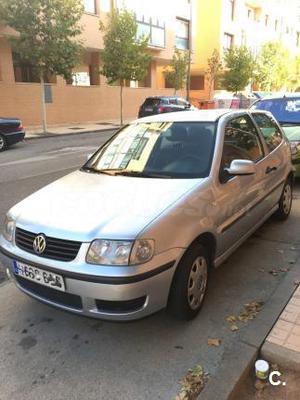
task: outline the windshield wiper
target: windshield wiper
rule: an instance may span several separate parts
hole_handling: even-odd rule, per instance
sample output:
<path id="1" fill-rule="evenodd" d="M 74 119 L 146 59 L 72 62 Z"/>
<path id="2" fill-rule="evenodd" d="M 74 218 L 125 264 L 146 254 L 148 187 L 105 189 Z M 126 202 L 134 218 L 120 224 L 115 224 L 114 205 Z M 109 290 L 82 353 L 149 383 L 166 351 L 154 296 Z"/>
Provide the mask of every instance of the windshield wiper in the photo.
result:
<path id="1" fill-rule="evenodd" d="M 93 167 L 82 167 L 81 170 L 86 171 L 92 173 L 99 174 L 114 175 L 114 173 L 110 173 L 109 171 L 116 171 L 114 170 L 109 170 L 111 169 L 104 170 L 106 169 L 100 170 L 99 170 Z"/>
<path id="2" fill-rule="evenodd" d="M 156 173 L 138 171 L 124 170 L 123 171 L 117 172 L 115 172 L 115 175 L 128 176 L 136 177 L 149 178 L 157 178 L 168 179 L 173 178 L 169 175 L 165 175 Z"/>

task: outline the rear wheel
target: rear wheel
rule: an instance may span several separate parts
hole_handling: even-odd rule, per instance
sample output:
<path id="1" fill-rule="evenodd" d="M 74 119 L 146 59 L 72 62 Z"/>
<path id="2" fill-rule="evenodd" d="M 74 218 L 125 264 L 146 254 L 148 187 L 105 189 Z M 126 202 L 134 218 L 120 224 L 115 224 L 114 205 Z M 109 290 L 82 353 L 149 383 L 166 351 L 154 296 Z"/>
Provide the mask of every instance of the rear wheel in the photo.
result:
<path id="1" fill-rule="evenodd" d="M 275 214 L 275 217 L 280 220 L 286 220 L 288 217 L 290 213 L 292 205 L 292 194 L 293 196 L 292 179 L 290 178 L 289 177 L 284 186 L 283 191 L 278 204 L 278 209 Z"/>
<path id="2" fill-rule="evenodd" d="M 5 138 L 1 133 L 0 135 L 0 151 L 2 151 L 6 149 L 7 147 L 7 143 Z"/>
<path id="3" fill-rule="evenodd" d="M 168 304 L 168 311 L 178 319 L 189 320 L 194 318 L 199 312 L 202 306 L 207 289 L 209 262 L 209 258 L 207 252 L 201 244 L 195 244 L 186 252 L 178 265 L 173 281 L 170 292 Z"/>

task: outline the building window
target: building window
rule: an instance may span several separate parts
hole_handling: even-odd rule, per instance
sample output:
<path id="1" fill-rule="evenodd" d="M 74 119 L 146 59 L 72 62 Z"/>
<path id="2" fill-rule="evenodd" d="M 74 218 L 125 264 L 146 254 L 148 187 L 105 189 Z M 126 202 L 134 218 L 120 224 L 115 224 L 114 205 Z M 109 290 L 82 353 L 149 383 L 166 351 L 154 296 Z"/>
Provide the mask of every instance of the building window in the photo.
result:
<path id="1" fill-rule="evenodd" d="M 265 26 L 268 26 L 269 19 L 269 15 L 265 15 L 265 22 L 264 20 Z"/>
<path id="2" fill-rule="evenodd" d="M 27 61 L 22 60 L 19 54 L 15 52 L 12 53 L 13 59 L 13 65 L 15 80 L 15 82 L 34 83 L 40 83 L 40 78 L 39 74 L 38 69 L 31 64 Z M 45 83 L 56 83 L 56 76 L 47 73 L 43 75 Z"/>
<path id="3" fill-rule="evenodd" d="M 96 14 L 96 5 L 95 0 L 83 0 L 84 6 L 84 8 L 85 12 L 92 13 L 92 14 Z"/>
<path id="4" fill-rule="evenodd" d="M 278 19 L 276 19 L 274 25 L 275 31 L 279 30 L 278 29 Z"/>
<path id="5" fill-rule="evenodd" d="M 296 46 L 299 47 L 300 47 L 300 32 L 296 32 Z"/>
<path id="6" fill-rule="evenodd" d="M 247 12 L 248 19 L 253 19 L 253 10 L 252 9 L 248 9 Z"/>
<path id="7" fill-rule="evenodd" d="M 223 48 L 225 49 L 229 49 L 233 47 L 233 43 L 234 37 L 232 34 L 224 33 L 223 40 Z"/>
<path id="8" fill-rule="evenodd" d="M 138 26 L 137 35 L 138 38 L 145 36 L 149 37 L 149 45 L 156 47 L 165 47 L 165 23 L 159 19 L 153 18 L 147 18 L 144 16 L 140 15 L 136 17 Z"/>
<path id="9" fill-rule="evenodd" d="M 178 49 L 184 50 L 189 49 L 189 21 L 177 18 L 176 21 L 176 38 L 175 47 Z"/>
<path id="10" fill-rule="evenodd" d="M 112 4 L 111 5 L 111 0 L 101 0 L 101 11 L 106 12 L 111 12 Z"/>
<path id="11" fill-rule="evenodd" d="M 190 89 L 193 90 L 204 90 L 204 88 L 205 80 L 204 75 L 197 75 L 199 76 L 194 75 L 196 76 L 191 76 L 190 81 Z"/>

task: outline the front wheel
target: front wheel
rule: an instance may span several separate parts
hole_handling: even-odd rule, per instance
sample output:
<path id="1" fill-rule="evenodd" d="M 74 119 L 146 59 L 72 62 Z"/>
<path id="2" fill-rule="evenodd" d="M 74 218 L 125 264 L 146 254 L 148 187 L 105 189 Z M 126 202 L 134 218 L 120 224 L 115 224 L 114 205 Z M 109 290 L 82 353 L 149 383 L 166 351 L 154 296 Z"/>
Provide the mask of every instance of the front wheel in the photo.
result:
<path id="1" fill-rule="evenodd" d="M 1 134 L 0 135 L 0 152 L 5 150 L 7 147 L 7 145 L 5 137 Z"/>
<path id="2" fill-rule="evenodd" d="M 292 187 L 292 180 L 290 177 L 286 182 L 284 186 L 283 191 L 278 204 L 278 209 L 275 214 L 275 217 L 280 220 L 286 220 L 288 217 L 290 213 L 292 205 L 293 188 Z"/>
<path id="3" fill-rule="evenodd" d="M 195 318 L 202 306 L 207 289 L 208 278 L 209 260 L 208 254 L 201 244 L 195 244 L 185 253 L 178 265 L 172 284 L 169 297 L 168 306 L 168 311 L 178 319 L 185 320 L 189 320 Z"/>

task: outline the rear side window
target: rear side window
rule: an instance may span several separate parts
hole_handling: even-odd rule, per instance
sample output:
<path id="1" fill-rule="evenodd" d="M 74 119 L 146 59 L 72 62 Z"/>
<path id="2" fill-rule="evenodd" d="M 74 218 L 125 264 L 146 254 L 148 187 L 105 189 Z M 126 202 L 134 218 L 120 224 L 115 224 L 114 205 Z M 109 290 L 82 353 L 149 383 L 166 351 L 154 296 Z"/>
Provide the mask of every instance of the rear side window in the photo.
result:
<path id="1" fill-rule="evenodd" d="M 225 134 L 222 161 L 222 168 L 228 168 L 233 160 L 240 159 L 250 160 L 255 162 L 264 157 L 262 146 L 259 139 L 258 133 L 253 123 L 248 115 L 244 115 L 233 119 L 228 123 L 225 129 Z"/>
<path id="2" fill-rule="evenodd" d="M 177 105 L 177 99 L 175 98 L 171 99 L 173 98 L 169 99 L 169 103 L 175 105 Z"/>
<path id="3" fill-rule="evenodd" d="M 260 129 L 270 151 L 273 151 L 282 141 L 282 135 L 279 128 L 275 122 L 269 117 L 268 116 L 261 113 L 255 113 L 254 112 L 253 117 Z"/>
<path id="4" fill-rule="evenodd" d="M 159 106 L 159 105 L 161 101 L 161 99 L 157 98 L 147 98 L 144 103 L 144 106 L 148 106 L 152 107 L 155 106 Z"/>

